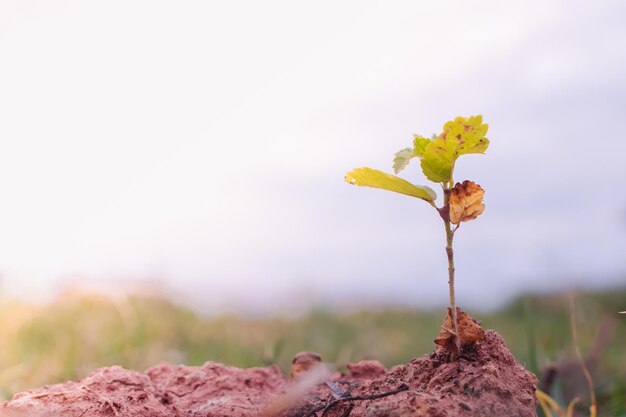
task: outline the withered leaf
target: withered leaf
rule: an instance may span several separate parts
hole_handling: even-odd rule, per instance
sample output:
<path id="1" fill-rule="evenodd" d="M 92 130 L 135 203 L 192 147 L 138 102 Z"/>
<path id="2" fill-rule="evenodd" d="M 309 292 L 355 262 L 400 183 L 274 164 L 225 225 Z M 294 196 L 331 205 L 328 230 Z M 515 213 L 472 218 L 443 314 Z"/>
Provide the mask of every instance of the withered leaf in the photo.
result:
<path id="1" fill-rule="evenodd" d="M 467 180 L 462 183 L 458 183 L 451 189 L 449 202 L 450 220 L 453 224 L 457 224 L 475 219 L 484 211 L 485 206 L 482 200 L 484 195 L 484 191 L 478 184 Z"/>
<path id="2" fill-rule="evenodd" d="M 484 336 L 484 331 L 475 319 L 468 314 L 457 307 L 457 332 L 459 340 L 459 345 L 461 349 L 466 346 L 476 342 L 482 340 Z M 448 308 L 448 312 L 444 320 L 439 336 L 434 342 L 449 351 L 457 353 L 457 340 L 453 330 L 454 328 L 452 314 L 452 310 Z"/>

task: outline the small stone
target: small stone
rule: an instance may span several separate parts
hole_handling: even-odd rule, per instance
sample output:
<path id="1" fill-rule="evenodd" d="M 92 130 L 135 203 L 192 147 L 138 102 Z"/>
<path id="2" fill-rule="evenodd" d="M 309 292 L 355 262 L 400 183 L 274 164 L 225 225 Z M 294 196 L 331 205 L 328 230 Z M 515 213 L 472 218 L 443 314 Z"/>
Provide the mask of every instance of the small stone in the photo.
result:
<path id="1" fill-rule="evenodd" d="M 290 378 L 298 378 L 313 368 L 322 364 L 320 355 L 314 352 L 304 351 L 305 352 L 300 352 L 295 355 L 292 361 L 292 365 L 290 373 Z"/>

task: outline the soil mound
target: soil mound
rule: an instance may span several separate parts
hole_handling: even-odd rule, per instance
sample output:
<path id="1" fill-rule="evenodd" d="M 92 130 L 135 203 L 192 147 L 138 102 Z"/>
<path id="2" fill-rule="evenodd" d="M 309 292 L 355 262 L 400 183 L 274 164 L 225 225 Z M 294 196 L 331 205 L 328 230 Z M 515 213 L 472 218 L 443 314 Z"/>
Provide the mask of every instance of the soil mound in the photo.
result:
<path id="1" fill-rule="evenodd" d="M 535 417 L 537 379 L 514 360 L 501 337 L 493 331 L 487 331 L 483 340 L 474 345 L 455 361 L 450 361 L 449 354 L 442 349 L 404 365 L 396 366 L 389 372 L 377 361 L 363 361 L 349 366 L 346 374 L 325 374 L 321 383 L 312 385 L 310 390 L 293 401 L 278 415 L 283 416 L 321 416 L 325 409 L 327 416 L 374 417 L 378 416 L 481 417 L 487 416 L 510 417 Z M 14 417 L 88 417 L 162 417 L 266 416 L 268 407 L 289 396 L 301 383 L 284 377 L 277 367 L 242 369 L 209 362 L 200 367 L 161 364 L 142 373 L 115 367 L 99 369 L 81 381 L 54 385 L 16 394 L 13 399 L 0 405 L 0 415 Z"/>

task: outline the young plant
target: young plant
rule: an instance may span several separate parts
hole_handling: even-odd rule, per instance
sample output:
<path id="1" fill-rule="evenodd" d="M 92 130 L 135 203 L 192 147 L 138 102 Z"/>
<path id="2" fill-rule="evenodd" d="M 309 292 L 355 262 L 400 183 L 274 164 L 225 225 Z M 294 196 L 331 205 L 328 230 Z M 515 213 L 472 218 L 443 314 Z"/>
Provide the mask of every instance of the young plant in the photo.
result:
<path id="1" fill-rule="evenodd" d="M 423 200 L 435 209 L 443 221 L 446 238 L 446 250 L 448 265 L 450 308 L 439 338 L 435 342 L 449 350 L 455 359 L 461 353 L 463 342 L 473 342 L 483 337 L 482 329 L 465 313 L 457 310 L 454 285 L 455 281 L 455 272 L 453 242 L 461 223 L 476 219 L 483 211 L 485 207 L 483 203 L 484 190 L 477 184 L 468 180 L 455 184 L 453 177 L 456 160 L 462 155 L 484 153 L 489 145 L 489 140 L 485 137 L 488 127 L 480 116 L 459 117 L 445 123 L 442 132 L 429 139 L 415 134 L 412 147 L 405 148 L 397 152 L 393 161 L 393 169 L 396 175 L 405 168 L 413 158 L 419 159 L 422 171 L 428 180 L 440 184 L 443 194 L 443 203 L 439 208 L 436 203 L 437 196 L 434 190 L 424 185 L 415 185 L 399 177 L 371 168 L 357 168 L 347 174 L 345 180 L 351 184 L 378 188 L 403 194 Z M 459 323 L 462 323 L 462 331 L 459 335 Z"/>

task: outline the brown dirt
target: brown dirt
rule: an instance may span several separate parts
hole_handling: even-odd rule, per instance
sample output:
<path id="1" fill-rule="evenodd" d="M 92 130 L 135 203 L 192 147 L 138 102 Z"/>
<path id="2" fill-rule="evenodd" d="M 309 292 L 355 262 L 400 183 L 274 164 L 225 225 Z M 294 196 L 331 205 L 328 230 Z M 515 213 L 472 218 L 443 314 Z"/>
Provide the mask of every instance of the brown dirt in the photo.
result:
<path id="1" fill-rule="evenodd" d="M 277 367 L 242 369 L 209 362 L 200 367 L 161 364 L 142 373 L 115 367 L 99 369 L 81 381 L 50 386 L 16 394 L 13 399 L 0 405 L 0 415 L 10 417 L 43 417 L 58 416 L 73 417 L 100 416 L 149 417 L 182 417 L 263 416 L 269 404 L 281 403 L 280 399 L 295 398 L 289 394 L 302 387 L 304 382 L 287 380 Z M 389 373 L 378 361 L 365 361 L 347 365 L 348 372 L 344 374 L 324 374 L 323 379 L 344 390 L 352 386 L 351 396 L 369 396 L 384 393 L 401 387 L 407 390 L 382 398 L 367 400 L 343 401 L 328 409 L 326 416 L 346 416 L 351 403 L 350 417 L 408 416 L 451 417 L 455 416 L 480 417 L 490 416 L 507 417 L 534 417 L 536 404 L 534 393 L 537 383 L 536 378 L 517 363 L 498 334 L 488 330 L 483 340 L 466 350 L 458 360 L 450 362 L 448 353 L 440 348 L 434 353 L 395 367 Z M 315 380 L 308 393 L 291 402 L 291 408 L 282 412 L 280 416 L 303 416 L 333 400 L 330 388 L 325 384 Z"/>

